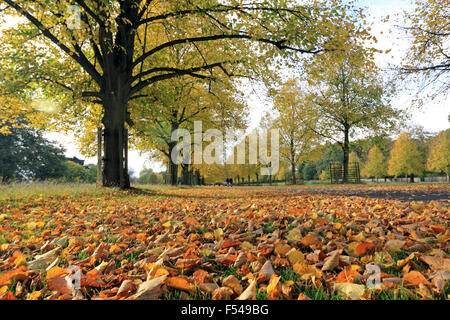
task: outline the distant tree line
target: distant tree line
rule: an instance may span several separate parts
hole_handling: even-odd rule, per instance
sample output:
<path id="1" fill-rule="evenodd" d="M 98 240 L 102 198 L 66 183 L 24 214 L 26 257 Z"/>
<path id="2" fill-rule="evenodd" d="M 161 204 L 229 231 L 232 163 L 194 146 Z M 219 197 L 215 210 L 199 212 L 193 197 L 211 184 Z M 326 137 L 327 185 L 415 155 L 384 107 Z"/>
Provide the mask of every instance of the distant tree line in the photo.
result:
<path id="1" fill-rule="evenodd" d="M 435 135 L 426 132 L 421 128 L 414 128 L 408 132 L 402 132 L 396 140 L 386 137 L 369 138 L 355 141 L 350 145 L 349 163 L 357 162 L 360 167 L 362 177 L 374 179 L 387 178 L 408 177 L 413 181 L 414 177 L 423 177 L 445 175 L 449 181 L 450 169 L 450 128 Z M 336 144 L 328 143 L 317 148 L 312 153 L 311 159 L 301 163 L 298 167 L 298 175 L 305 180 L 329 180 L 330 163 L 343 163 L 343 150 Z"/>
<path id="2" fill-rule="evenodd" d="M 150 168 L 146 169 L 143 169 L 140 173 L 139 178 L 136 179 L 136 183 L 141 184 L 150 184 L 155 185 L 160 184 L 164 184 L 165 180 L 165 173 L 156 173 Z"/>
<path id="3" fill-rule="evenodd" d="M 57 182 L 71 182 L 94 183 L 96 180 L 96 165 L 91 164 L 84 166 L 84 161 L 75 158 L 69 159 L 64 156 L 64 149 L 43 137 L 43 132 L 22 124 L 21 126 L 11 128 L 9 133 L 0 133 L 0 179 L 1 183 L 6 183 L 28 181 L 38 181 L 49 180 Z"/>

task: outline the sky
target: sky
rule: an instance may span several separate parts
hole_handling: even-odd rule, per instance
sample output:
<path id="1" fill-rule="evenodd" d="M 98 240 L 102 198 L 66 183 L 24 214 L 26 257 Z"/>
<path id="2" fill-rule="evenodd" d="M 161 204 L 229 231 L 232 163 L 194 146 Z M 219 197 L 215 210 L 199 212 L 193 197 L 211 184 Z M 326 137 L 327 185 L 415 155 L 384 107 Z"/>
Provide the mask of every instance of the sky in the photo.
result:
<path id="1" fill-rule="evenodd" d="M 390 64 L 399 64 L 407 51 L 408 45 L 408 39 L 400 29 L 396 26 L 401 25 L 402 20 L 396 18 L 405 10 L 410 11 L 413 7 L 414 0 L 356 0 L 357 5 L 368 8 L 365 11 L 368 17 L 368 22 L 372 24 L 372 33 L 378 40 L 376 47 L 383 50 L 392 49 L 391 53 L 387 55 L 376 55 L 376 61 L 377 65 L 382 68 L 388 68 Z M 413 125 L 413 124 L 423 126 L 427 131 L 436 132 L 449 128 L 448 116 L 450 112 L 450 104 L 448 100 L 443 98 L 438 101 L 429 101 L 418 110 L 417 109 L 411 110 L 411 118 L 408 124 Z M 259 88 L 255 87 L 248 96 L 248 103 L 250 110 L 250 117 L 249 130 L 255 128 L 266 111 L 270 110 L 270 105 Z M 159 171 L 163 170 L 162 164 L 157 162 L 151 162 L 146 154 L 133 150 L 129 150 L 129 166 L 134 172 L 139 173 L 144 167 Z M 70 157 L 76 156 L 80 158 L 84 158 L 78 151 L 76 146 L 71 137 L 59 133 L 51 132 L 46 134 L 49 139 L 54 140 L 65 147 L 67 156 Z M 402 92 L 393 99 L 392 103 L 396 108 L 405 109 L 411 106 L 412 95 L 406 92 Z M 96 158 L 88 158 L 85 163 L 96 163 Z M 387 15 L 391 16 L 388 22 L 382 22 Z"/>

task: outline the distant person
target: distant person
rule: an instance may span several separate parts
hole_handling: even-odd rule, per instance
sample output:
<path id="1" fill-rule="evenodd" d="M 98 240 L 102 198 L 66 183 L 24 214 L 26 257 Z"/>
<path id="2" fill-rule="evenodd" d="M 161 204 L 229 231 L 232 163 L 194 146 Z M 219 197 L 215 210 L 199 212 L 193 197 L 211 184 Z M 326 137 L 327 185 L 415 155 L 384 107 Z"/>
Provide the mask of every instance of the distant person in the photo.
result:
<path id="1" fill-rule="evenodd" d="M 226 180 L 226 186 L 230 186 L 230 180 L 228 177 Z"/>
<path id="2" fill-rule="evenodd" d="M 231 188 L 233 184 L 233 180 L 231 177 L 230 179 L 230 186 Z"/>

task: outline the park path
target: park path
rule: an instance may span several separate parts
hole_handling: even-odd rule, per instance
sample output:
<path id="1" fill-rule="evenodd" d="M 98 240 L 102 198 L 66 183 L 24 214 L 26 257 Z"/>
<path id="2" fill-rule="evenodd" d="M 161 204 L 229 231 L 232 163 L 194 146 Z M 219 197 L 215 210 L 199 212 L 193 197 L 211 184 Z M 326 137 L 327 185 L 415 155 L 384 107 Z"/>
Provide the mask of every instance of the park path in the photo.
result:
<path id="1" fill-rule="evenodd" d="M 232 187 L 234 188 L 249 189 L 248 192 L 257 192 L 258 188 L 265 193 L 284 194 L 291 196 L 296 194 L 301 195 L 309 193 L 316 194 L 321 194 L 333 196 L 358 197 L 383 199 L 405 201 L 422 201 L 426 202 L 433 201 L 437 201 L 450 202 L 450 184 L 444 184 L 440 185 L 403 185 L 383 186 L 351 185 L 338 185 L 334 186 L 330 185 L 322 186 L 291 186 L 243 187 Z"/>

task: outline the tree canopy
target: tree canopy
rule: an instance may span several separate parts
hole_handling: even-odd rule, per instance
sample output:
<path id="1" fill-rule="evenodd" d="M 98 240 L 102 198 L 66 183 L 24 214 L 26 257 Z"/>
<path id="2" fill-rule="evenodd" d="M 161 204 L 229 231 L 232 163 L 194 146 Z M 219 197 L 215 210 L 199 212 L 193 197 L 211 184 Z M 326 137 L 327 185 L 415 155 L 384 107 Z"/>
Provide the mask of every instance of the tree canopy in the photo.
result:
<path id="1" fill-rule="evenodd" d="M 283 57 L 306 53 L 319 53 L 336 49 L 340 42 L 336 41 L 354 34 L 366 36 L 359 22 L 361 12 L 352 9 L 352 5 L 338 1 L 320 1 L 312 0 L 302 5 L 290 1 L 268 0 L 260 2 L 201 0 L 166 1 L 154 0 L 98 1 L 82 0 L 67 1 L 23 0 L 2 0 L 1 17 L 15 15 L 23 18 L 13 30 L 6 30 L 3 34 L 5 55 L 13 51 L 14 67 L 14 91 L 7 91 L 15 96 L 22 94 L 29 98 L 30 93 L 43 95 L 49 100 L 61 102 L 57 118 L 67 112 L 74 123 L 87 115 L 90 108 L 104 127 L 104 185 L 127 187 L 128 183 L 126 153 L 129 127 L 133 127 L 132 110 L 134 100 L 147 97 L 144 89 L 158 82 L 184 76 L 200 79 L 215 79 L 218 72 L 230 76 L 253 76 L 262 74 L 272 64 L 267 62 L 281 63 Z M 181 61 L 174 60 L 166 53 L 175 47 L 186 54 Z M 34 63 L 32 55 L 14 51 L 19 46 L 33 49 L 39 58 Z M 68 4 L 76 5 L 76 10 L 68 10 Z M 102 105 L 98 111 L 92 103 Z M 213 45 L 216 50 L 205 50 Z"/>

